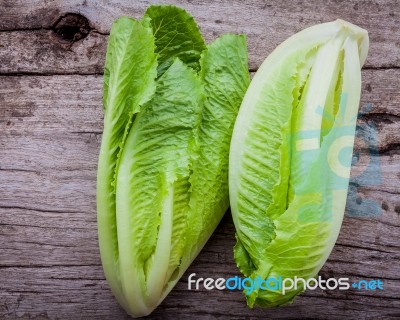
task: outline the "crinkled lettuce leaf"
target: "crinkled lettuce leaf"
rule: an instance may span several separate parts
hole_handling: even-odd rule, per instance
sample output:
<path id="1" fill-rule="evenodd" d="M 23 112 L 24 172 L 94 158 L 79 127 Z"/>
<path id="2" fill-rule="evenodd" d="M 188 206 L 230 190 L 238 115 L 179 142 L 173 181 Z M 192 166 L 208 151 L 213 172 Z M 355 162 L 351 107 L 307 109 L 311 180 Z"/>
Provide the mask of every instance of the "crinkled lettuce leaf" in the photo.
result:
<path id="1" fill-rule="evenodd" d="M 344 21 L 338 20 L 334 22 L 314 26 L 291 37 L 277 48 L 264 62 L 255 75 L 242 103 L 235 125 L 231 144 L 229 170 L 229 180 L 231 209 L 237 233 L 237 243 L 234 249 L 234 256 L 239 269 L 246 277 L 266 279 L 272 277 L 309 279 L 315 277 L 329 256 L 338 235 L 343 217 L 350 171 L 351 159 L 361 86 L 360 69 L 366 58 L 368 47 L 367 31 Z M 299 287 L 283 293 L 279 290 L 257 290 L 245 292 L 248 305 L 278 306 L 292 301 L 305 288 Z"/>
<path id="2" fill-rule="evenodd" d="M 152 5 L 146 11 L 145 16 L 150 17 L 156 45 L 156 52 L 158 55 L 158 76 L 162 75 L 173 62 L 176 57 L 190 67 L 197 71 L 200 69 L 199 61 L 201 54 L 206 48 L 205 42 L 193 17 L 183 9 L 171 5 L 158 6 Z"/>
<path id="3" fill-rule="evenodd" d="M 246 38 L 242 35 L 223 35 L 212 43 L 203 54 L 200 62 L 201 68 L 200 75 L 204 84 L 205 98 L 201 120 L 196 141 L 197 151 L 193 157 L 192 164 L 190 208 L 190 220 L 187 244 L 188 254 L 192 260 L 195 254 L 201 249 L 229 207 L 228 170 L 229 146 L 235 120 L 242 100 L 250 81 L 248 69 Z"/>
<path id="4" fill-rule="evenodd" d="M 130 314 L 147 313 L 150 306 L 157 304 L 168 276 L 177 267 L 176 258 L 170 263 L 171 256 L 183 254 L 176 245 L 176 238 L 182 243 L 186 224 L 186 215 L 188 208 L 191 145 L 200 119 L 203 96 L 200 78 L 179 60 L 176 60 L 157 82 L 157 89 L 153 99 L 145 105 L 135 119 L 126 142 L 122 156 L 117 178 L 117 216 L 118 236 L 120 257 L 119 262 L 122 285 L 129 307 Z"/>
<path id="5" fill-rule="evenodd" d="M 156 59 L 154 39 L 148 18 L 139 21 L 126 17 L 121 17 L 113 23 L 108 43 L 106 62 L 104 72 L 104 93 L 103 97 L 104 113 L 104 127 L 98 165 L 97 188 L 97 210 L 99 243 L 103 266 L 107 279 L 115 296 L 124 304 L 123 294 L 121 290 L 117 261 L 119 256 L 117 235 L 114 178 L 118 155 L 121 149 L 122 138 L 133 114 L 139 111 L 141 105 L 150 99 L 155 90 L 155 83 L 157 63 Z"/>
<path id="6" fill-rule="evenodd" d="M 172 6 L 150 6 L 141 22 L 126 17 L 116 21 L 111 31 L 106 60 L 104 94 L 105 113 L 103 138 L 99 162 L 97 201 L 98 211 L 99 240 L 103 264 L 107 279 L 116 298 L 130 315 L 137 317 L 151 313 L 170 291 L 197 255 L 216 227 L 229 205 L 228 186 L 228 159 L 230 139 L 238 110 L 249 82 L 246 41 L 244 36 L 224 35 L 207 47 L 192 17 L 182 9 Z M 134 36 L 129 33 L 140 24 Z"/>

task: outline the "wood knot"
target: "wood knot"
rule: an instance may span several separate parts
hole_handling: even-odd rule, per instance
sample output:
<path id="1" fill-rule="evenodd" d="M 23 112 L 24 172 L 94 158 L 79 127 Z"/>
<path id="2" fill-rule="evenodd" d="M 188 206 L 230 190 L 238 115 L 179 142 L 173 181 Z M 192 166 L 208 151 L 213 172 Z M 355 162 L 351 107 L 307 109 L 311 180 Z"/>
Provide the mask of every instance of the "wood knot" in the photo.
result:
<path id="1" fill-rule="evenodd" d="M 70 42 L 74 42 L 82 39 L 86 37 L 89 33 L 91 29 L 90 24 L 87 18 L 79 14 L 73 13 L 67 13 L 59 18 L 56 22 L 53 27 L 53 31 L 63 40 Z"/>

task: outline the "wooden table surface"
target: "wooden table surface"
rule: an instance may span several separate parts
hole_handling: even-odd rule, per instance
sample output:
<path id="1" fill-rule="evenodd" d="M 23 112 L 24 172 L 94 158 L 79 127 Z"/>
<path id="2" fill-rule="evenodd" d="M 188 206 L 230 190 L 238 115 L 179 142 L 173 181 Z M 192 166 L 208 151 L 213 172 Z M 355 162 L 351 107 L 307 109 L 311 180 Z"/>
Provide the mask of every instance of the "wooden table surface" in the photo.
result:
<path id="1" fill-rule="evenodd" d="M 102 272 L 97 241 L 95 197 L 97 160 L 102 130 L 102 76 L 107 38 L 113 19 L 123 14 L 139 18 L 151 1 L 96 0 L 0 0 L 0 318 L 45 319 L 116 319 L 128 317 L 113 298 Z M 360 115 L 355 155 L 359 160 L 353 169 L 346 216 L 336 246 L 320 274 L 324 277 L 349 277 L 353 279 L 380 279 L 384 281 L 384 290 L 366 291 L 306 291 L 292 305 L 276 309 L 248 309 L 241 291 L 187 291 L 187 274 L 195 272 L 200 277 L 227 277 L 238 274 L 232 255 L 234 229 L 228 213 L 209 242 L 169 296 L 153 314 L 154 318 L 226 318 L 237 319 L 248 318 L 389 319 L 400 318 L 400 129 L 400 2 L 396 0 L 350 1 L 335 0 L 317 1 L 210 0 L 188 1 L 170 1 L 187 9 L 195 16 L 208 43 L 224 32 L 247 33 L 250 71 L 256 71 L 263 59 L 281 42 L 294 33 L 314 24 L 342 18 L 369 30 L 370 52 L 362 73 L 363 80 L 361 106 L 368 111 Z"/>

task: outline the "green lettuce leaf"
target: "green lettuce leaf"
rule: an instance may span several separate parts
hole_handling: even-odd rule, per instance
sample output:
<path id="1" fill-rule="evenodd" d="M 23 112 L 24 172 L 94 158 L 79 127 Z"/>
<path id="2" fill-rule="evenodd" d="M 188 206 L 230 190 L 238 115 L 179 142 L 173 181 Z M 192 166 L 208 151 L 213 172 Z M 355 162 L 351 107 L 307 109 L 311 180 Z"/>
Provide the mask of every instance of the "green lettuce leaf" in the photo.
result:
<path id="1" fill-rule="evenodd" d="M 120 272 L 124 294 L 129 306 L 128 313 L 136 316 L 150 313 L 163 299 L 177 282 L 213 232 L 229 206 L 228 187 L 228 159 L 230 138 L 238 109 L 249 82 L 245 36 L 225 35 L 215 41 L 202 56 L 200 77 L 196 75 L 178 59 L 157 81 L 157 90 L 153 99 L 145 105 L 135 119 L 124 148 L 117 179 L 117 206 L 118 240 L 125 245 L 120 248 Z"/>
<path id="2" fill-rule="evenodd" d="M 146 104 L 135 119 L 123 151 L 117 178 L 117 210 L 118 242 L 125 245 L 119 247 L 121 280 L 126 298 L 130 307 L 128 312 L 133 315 L 150 312 L 146 304 L 151 306 L 158 303 L 167 276 L 170 272 L 169 267 L 174 268 L 176 263 L 170 263 L 171 252 L 178 249 L 172 247 L 174 238 L 178 236 L 182 242 L 190 187 L 188 181 L 190 173 L 190 144 L 193 140 L 200 118 L 203 99 L 203 93 L 200 78 L 180 61 L 176 60 L 172 66 L 157 80 L 157 89 L 153 99 Z M 174 220 L 182 220 L 176 225 L 172 224 Z M 177 190 L 182 194 L 177 196 Z"/>
<path id="3" fill-rule="evenodd" d="M 115 189 L 113 184 L 117 162 L 117 158 L 121 148 L 121 142 L 125 129 L 134 113 L 138 112 L 141 105 L 150 99 L 155 90 L 155 81 L 157 65 L 154 40 L 148 17 L 141 22 L 127 17 L 121 17 L 113 23 L 108 43 L 106 61 L 104 73 L 104 128 L 98 166 L 97 187 L 97 211 L 99 243 L 103 266 L 107 279 L 115 296 L 124 304 L 117 263 L 118 259 L 118 245 L 116 220 Z"/>
<path id="4" fill-rule="evenodd" d="M 242 100 L 250 81 L 248 72 L 247 49 L 245 36 L 227 34 L 220 37 L 208 46 L 208 50 L 203 53 L 201 61 L 201 70 L 200 74 L 203 80 L 206 97 L 202 113 L 202 118 L 196 143 L 198 151 L 193 159 L 192 172 L 190 180 L 192 186 L 190 202 L 191 211 L 189 217 L 188 248 L 190 260 L 194 258 L 193 253 L 197 254 L 214 230 L 229 206 L 228 173 L 229 146 L 234 123 Z"/>
<path id="5" fill-rule="evenodd" d="M 150 6 L 141 22 L 126 17 L 115 21 L 110 35 L 105 72 L 104 95 L 104 131 L 99 163 L 97 201 L 100 250 L 107 279 L 117 300 L 130 315 L 137 317 L 151 313 L 170 291 L 197 255 L 218 224 L 229 205 L 228 186 L 228 159 L 230 139 L 238 110 L 249 82 L 246 41 L 244 36 L 225 35 L 206 47 L 198 28 L 192 17 L 182 9 L 171 6 Z"/>
<path id="6" fill-rule="evenodd" d="M 176 57 L 196 71 L 200 69 L 199 63 L 200 55 L 206 48 L 204 40 L 196 23 L 191 15 L 183 9 L 171 5 L 157 6 L 152 5 L 146 11 L 145 16 L 150 17 L 156 45 L 156 52 L 158 55 L 158 76 L 162 75 L 173 62 Z"/>
<path id="7" fill-rule="evenodd" d="M 342 149 L 352 150 L 361 86 L 360 69 L 368 52 L 368 37 L 366 31 L 349 23 L 339 20 L 334 22 L 314 26 L 295 35 L 279 46 L 264 62 L 256 74 L 246 94 L 236 121 L 231 144 L 229 170 L 229 180 L 231 209 L 237 233 L 237 244 L 234 249 L 235 262 L 246 277 L 266 279 L 273 277 L 309 279 L 315 277 L 329 256 L 338 235 L 343 217 L 352 157 L 342 158 Z M 282 305 L 289 302 L 305 288 L 300 286 L 296 289 L 287 290 L 284 295 L 280 290 L 256 290 L 246 292 L 247 303 L 251 307 L 255 304 L 269 307 Z"/>

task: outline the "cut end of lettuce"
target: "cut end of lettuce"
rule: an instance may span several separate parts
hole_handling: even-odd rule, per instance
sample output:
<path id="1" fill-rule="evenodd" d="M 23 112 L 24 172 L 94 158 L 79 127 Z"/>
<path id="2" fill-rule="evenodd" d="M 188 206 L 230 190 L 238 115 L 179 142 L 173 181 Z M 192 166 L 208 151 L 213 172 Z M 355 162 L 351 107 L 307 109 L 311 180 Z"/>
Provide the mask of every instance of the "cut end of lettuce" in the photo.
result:
<path id="1" fill-rule="evenodd" d="M 229 181 L 231 210 L 237 233 L 237 243 L 234 249 L 235 260 L 240 270 L 246 277 L 267 279 L 273 277 L 309 279 L 316 276 L 330 254 L 339 232 L 344 212 L 351 163 L 350 158 L 342 159 L 339 154 L 343 148 L 352 148 L 361 88 L 361 78 L 360 69 L 366 58 L 368 49 L 368 33 L 364 30 L 341 19 L 305 29 L 282 43 L 264 62 L 255 75 L 246 93 L 235 124 L 230 148 Z M 283 295 L 280 290 L 257 290 L 246 296 L 248 305 L 277 306 L 291 302 L 304 288 L 290 289 Z"/>
<path id="2" fill-rule="evenodd" d="M 335 22 L 338 24 L 343 31 L 341 32 L 345 32 L 350 36 L 357 40 L 356 42 L 357 42 L 360 64 L 360 68 L 363 66 L 367 58 L 369 47 L 369 38 L 367 30 L 364 29 L 358 26 L 346 21 L 341 19 L 337 19 Z"/>

